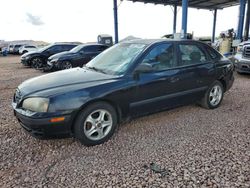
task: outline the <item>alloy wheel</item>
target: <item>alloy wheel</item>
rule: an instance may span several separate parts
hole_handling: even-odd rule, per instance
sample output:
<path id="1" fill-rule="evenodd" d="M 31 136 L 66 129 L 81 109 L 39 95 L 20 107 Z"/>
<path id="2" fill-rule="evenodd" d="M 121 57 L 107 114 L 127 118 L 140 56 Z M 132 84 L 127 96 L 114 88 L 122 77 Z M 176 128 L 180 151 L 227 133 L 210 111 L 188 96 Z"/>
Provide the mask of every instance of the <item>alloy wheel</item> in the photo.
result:
<path id="1" fill-rule="evenodd" d="M 221 87 L 219 85 L 215 85 L 211 90 L 209 94 L 209 101 L 212 106 L 217 106 L 221 101 L 223 92 Z"/>
<path id="2" fill-rule="evenodd" d="M 84 133 L 88 139 L 95 141 L 101 140 L 102 139 L 108 135 L 112 128 L 113 122 L 111 114 L 106 110 L 102 109 L 101 109 L 93 112 L 87 117 L 84 123 Z"/>
<path id="3" fill-rule="evenodd" d="M 63 69 L 68 69 L 72 68 L 72 64 L 70 62 L 66 61 L 65 63 L 64 61 Z"/>
<path id="4" fill-rule="evenodd" d="M 40 58 L 36 58 L 34 59 L 33 59 L 32 63 L 34 68 L 36 68 L 37 69 L 42 67 L 42 60 Z"/>

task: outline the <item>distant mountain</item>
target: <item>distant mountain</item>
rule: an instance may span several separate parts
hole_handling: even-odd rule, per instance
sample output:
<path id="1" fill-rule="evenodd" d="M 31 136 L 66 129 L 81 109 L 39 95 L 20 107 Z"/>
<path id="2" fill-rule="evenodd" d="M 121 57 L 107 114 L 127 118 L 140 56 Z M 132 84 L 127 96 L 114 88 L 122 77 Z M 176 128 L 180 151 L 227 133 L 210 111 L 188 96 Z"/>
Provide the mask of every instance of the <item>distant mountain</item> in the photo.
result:
<path id="1" fill-rule="evenodd" d="M 42 41 L 26 40 L 20 40 L 8 41 L 0 40 L 0 47 L 6 47 L 11 44 L 26 44 L 38 46 L 45 46 L 49 44 L 49 43 Z"/>

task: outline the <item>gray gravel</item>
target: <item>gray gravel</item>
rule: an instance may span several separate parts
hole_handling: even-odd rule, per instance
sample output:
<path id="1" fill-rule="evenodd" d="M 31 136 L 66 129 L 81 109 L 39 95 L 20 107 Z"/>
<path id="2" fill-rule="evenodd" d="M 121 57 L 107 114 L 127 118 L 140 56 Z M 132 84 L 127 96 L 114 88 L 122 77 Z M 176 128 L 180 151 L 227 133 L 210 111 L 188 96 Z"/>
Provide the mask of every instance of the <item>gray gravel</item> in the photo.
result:
<path id="1" fill-rule="evenodd" d="M 107 187 L 250 187 L 250 75 L 236 75 L 236 80 L 234 86 L 225 96 L 221 107 L 215 110 L 206 110 L 194 105 L 187 106 L 137 119 L 122 125 L 111 140 L 102 145 L 91 147 L 85 147 L 72 138 L 65 139 L 39 140 L 32 137 L 23 131 L 14 117 L 10 104 L 15 88 L 24 80 L 44 73 L 24 67 L 18 63 L 19 57 L 12 57 L 5 58 L 0 57 L 0 146 L 1 150 L 0 157 L 0 187 Z M 156 173 L 149 168 L 150 163 L 155 163 L 158 167 L 166 170 L 165 174 Z"/>

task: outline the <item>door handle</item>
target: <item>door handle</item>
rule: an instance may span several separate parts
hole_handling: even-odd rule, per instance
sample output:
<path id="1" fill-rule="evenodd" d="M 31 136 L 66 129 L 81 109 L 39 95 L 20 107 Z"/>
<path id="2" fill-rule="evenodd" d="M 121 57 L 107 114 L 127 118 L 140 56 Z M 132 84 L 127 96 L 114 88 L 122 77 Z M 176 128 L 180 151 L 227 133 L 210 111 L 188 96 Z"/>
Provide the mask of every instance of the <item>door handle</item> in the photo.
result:
<path id="1" fill-rule="evenodd" d="M 180 79 L 177 77 L 172 77 L 171 79 L 170 77 L 170 82 L 173 83 L 178 82 Z"/>

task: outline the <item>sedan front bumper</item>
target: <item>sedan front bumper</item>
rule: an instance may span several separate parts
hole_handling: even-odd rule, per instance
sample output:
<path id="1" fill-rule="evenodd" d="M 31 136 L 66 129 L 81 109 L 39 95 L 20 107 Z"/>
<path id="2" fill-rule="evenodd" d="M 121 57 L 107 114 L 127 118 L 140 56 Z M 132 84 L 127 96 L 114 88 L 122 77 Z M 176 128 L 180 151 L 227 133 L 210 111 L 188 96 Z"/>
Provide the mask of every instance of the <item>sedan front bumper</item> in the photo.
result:
<path id="1" fill-rule="evenodd" d="M 30 59 L 21 58 L 21 63 L 26 66 L 30 66 L 31 64 L 31 63 Z"/>
<path id="2" fill-rule="evenodd" d="M 14 114 L 16 117 L 21 126 L 29 133 L 33 136 L 36 137 L 41 138 L 46 137 L 65 136 L 69 136 L 71 133 L 71 115 L 63 115 L 64 119 L 65 117 L 64 121 L 51 123 L 51 119 L 53 118 L 34 118 L 26 116 L 20 113 L 16 110 L 14 108 Z"/>

